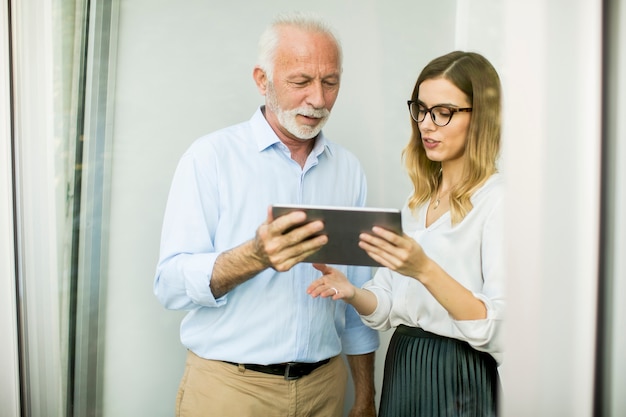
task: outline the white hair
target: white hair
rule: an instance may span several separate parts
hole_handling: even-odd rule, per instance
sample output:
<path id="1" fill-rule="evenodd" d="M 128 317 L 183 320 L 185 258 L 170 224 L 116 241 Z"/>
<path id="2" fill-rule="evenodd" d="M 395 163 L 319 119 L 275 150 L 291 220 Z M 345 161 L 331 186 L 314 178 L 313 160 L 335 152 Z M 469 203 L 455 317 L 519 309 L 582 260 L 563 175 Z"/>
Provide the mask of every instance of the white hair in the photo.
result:
<path id="1" fill-rule="evenodd" d="M 273 72 L 276 52 L 280 38 L 279 27 L 290 26 L 295 27 L 305 31 L 324 34 L 333 39 L 336 45 L 339 57 L 339 66 L 341 69 L 343 56 L 340 41 L 333 28 L 318 15 L 310 12 L 292 12 L 278 15 L 261 35 L 258 46 L 258 51 L 257 66 L 264 70 L 269 80 L 273 80 Z"/>

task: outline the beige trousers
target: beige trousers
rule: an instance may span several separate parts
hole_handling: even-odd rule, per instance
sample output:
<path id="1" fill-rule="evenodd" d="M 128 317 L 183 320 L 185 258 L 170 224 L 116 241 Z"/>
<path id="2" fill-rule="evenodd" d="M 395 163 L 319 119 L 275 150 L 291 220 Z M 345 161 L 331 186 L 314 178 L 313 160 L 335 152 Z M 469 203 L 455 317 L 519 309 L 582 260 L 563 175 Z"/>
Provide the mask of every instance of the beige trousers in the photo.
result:
<path id="1" fill-rule="evenodd" d="M 244 369 L 224 362 L 203 359 L 189 351 L 187 357 L 185 370 L 179 388 L 176 405 L 176 417 L 339 417 L 343 416 L 344 399 L 348 374 L 346 365 L 341 357 L 336 357 L 307 376 L 294 380 L 286 380 L 281 376 L 271 375 Z"/>

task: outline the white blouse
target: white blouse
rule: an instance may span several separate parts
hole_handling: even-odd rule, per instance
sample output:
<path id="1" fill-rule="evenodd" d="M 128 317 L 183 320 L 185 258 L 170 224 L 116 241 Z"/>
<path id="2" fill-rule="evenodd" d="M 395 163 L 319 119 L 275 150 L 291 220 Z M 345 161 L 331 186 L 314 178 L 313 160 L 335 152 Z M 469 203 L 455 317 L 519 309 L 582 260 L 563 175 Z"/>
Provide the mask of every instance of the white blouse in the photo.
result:
<path id="1" fill-rule="evenodd" d="M 473 208 L 461 222 L 452 226 L 449 212 L 445 213 L 429 227 L 425 226 L 428 203 L 420 206 L 413 217 L 407 205 L 403 210 L 405 232 L 411 235 L 421 245 L 428 256 L 439 265 L 451 276 L 487 305 L 487 318 L 478 320 L 455 321 L 419 281 L 381 267 L 372 279 L 362 286 L 376 295 L 378 302 L 376 310 L 370 315 L 360 317 L 367 325 L 378 330 L 386 330 L 402 324 L 412 327 L 420 327 L 433 333 L 465 341 L 477 350 L 487 352 L 500 364 L 502 360 L 502 325 L 505 303 L 503 212 L 503 179 L 500 174 L 494 174 L 471 198 Z"/>

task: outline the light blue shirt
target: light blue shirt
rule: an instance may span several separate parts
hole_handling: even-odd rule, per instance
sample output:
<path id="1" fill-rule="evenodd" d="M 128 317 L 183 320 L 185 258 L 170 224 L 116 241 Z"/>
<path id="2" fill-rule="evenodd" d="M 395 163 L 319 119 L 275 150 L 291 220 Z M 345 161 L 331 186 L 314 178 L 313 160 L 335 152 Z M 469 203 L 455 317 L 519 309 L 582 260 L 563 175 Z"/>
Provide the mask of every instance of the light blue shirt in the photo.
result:
<path id="1" fill-rule="evenodd" d="M 160 255 L 154 283 L 154 293 L 165 308 L 189 311 L 181 323 L 181 342 L 200 357 L 243 363 L 271 364 L 291 361 L 314 362 L 340 354 L 362 354 L 377 350 L 379 343 L 377 332 L 365 326 L 352 307 L 341 301 L 311 297 L 305 292 L 310 283 L 321 274 L 308 263 L 300 263 L 287 272 L 280 273 L 270 268 L 237 287 L 221 298 L 215 299 L 209 287 L 215 259 L 222 253 L 254 237 L 257 228 L 266 218 L 269 205 L 281 203 L 293 203 L 347 206 L 364 206 L 366 196 L 366 180 L 358 159 L 343 147 L 329 141 L 320 133 L 303 169 L 291 158 L 288 148 L 280 141 L 258 109 L 249 121 L 220 130 L 196 140 L 180 159 L 172 183 L 164 217 Z M 371 268 L 340 266 L 341 270 L 359 287 L 371 277 Z"/>

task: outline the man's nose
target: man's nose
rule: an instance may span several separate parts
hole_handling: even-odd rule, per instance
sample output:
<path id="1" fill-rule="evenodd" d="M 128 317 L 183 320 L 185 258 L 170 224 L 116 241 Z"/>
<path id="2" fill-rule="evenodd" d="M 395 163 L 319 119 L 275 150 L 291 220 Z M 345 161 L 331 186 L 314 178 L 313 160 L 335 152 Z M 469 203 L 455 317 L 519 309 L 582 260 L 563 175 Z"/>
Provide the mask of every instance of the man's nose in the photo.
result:
<path id="1" fill-rule="evenodd" d="M 321 81 L 315 82 L 311 84 L 308 96 L 307 101 L 311 106 L 317 109 L 324 108 L 326 103 L 324 88 Z"/>

